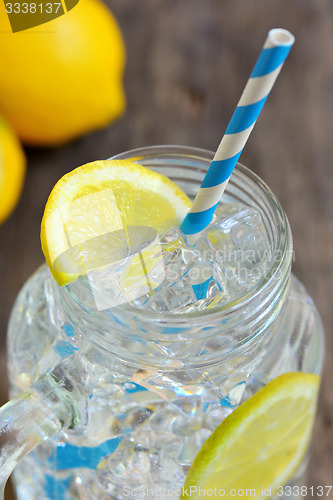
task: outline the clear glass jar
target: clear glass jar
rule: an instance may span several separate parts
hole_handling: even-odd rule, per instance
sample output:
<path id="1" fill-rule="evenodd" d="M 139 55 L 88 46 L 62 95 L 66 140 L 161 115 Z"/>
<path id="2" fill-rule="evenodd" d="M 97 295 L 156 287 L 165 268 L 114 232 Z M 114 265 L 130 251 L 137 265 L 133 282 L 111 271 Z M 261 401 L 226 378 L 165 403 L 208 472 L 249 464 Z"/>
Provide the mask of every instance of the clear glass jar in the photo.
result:
<path id="1" fill-rule="evenodd" d="M 62 429 L 53 437 L 47 438 L 21 461 L 13 473 L 18 500 L 131 498 L 130 490 L 174 489 L 181 487 L 191 463 L 204 442 L 212 432 L 236 407 L 277 376 L 286 372 L 299 371 L 320 374 L 322 369 L 324 346 L 321 322 L 314 304 L 302 285 L 290 272 L 293 253 L 291 232 L 285 214 L 273 193 L 258 177 L 239 163 L 231 178 L 224 196 L 227 201 L 237 201 L 259 209 L 270 241 L 271 250 L 277 255 L 265 276 L 240 300 L 227 306 L 201 312 L 184 314 L 156 313 L 136 309 L 128 304 L 97 312 L 89 281 L 83 277 L 70 285 L 60 288 L 52 279 L 46 265 L 42 266 L 26 283 L 18 297 L 11 316 L 8 335 L 8 353 L 11 396 L 15 396 L 33 385 L 41 376 L 51 373 L 56 395 L 47 401 L 51 409 L 67 398 L 71 405 L 71 419 L 67 423 L 61 419 Z M 122 154 L 116 158 L 130 158 L 168 176 L 193 198 L 214 155 L 210 152 L 188 147 L 161 146 L 141 149 Z M 307 466 L 305 460 L 292 482 L 296 485 Z"/>

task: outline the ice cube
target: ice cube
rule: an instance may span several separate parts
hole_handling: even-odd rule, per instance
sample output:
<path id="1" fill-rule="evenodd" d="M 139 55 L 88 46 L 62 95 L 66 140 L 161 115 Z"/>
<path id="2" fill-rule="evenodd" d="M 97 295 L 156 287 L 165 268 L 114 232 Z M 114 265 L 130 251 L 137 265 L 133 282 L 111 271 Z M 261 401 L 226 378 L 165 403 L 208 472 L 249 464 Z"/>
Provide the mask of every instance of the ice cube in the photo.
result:
<path id="1" fill-rule="evenodd" d="M 226 300 L 225 291 L 225 280 L 220 268 L 209 260 L 208 254 L 202 257 L 199 250 L 189 243 L 183 233 L 178 228 L 173 228 L 164 235 L 161 240 L 161 245 L 164 259 L 165 275 L 164 281 L 149 294 L 142 298 L 139 303 L 136 300 L 135 305 L 151 309 L 158 312 L 171 311 L 180 313 L 192 310 L 201 310 L 207 307 L 215 299 L 219 302 Z M 203 303 L 199 301 L 207 300 Z"/>
<path id="2" fill-rule="evenodd" d="M 139 492 L 151 492 L 152 498 L 164 498 L 163 491 L 169 488 L 175 489 L 180 488 L 184 481 L 185 477 L 182 467 L 178 460 L 174 456 L 174 450 L 170 454 L 170 445 L 174 443 L 175 439 L 171 436 L 171 442 L 162 438 L 161 442 L 158 435 L 154 435 L 155 439 L 154 443 L 148 442 L 149 447 L 132 441 L 123 442 L 112 455 L 104 458 L 98 466 L 97 473 L 99 484 L 104 491 L 113 496 L 120 498 L 126 497 L 126 492 L 131 490 Z"/>
<path id="3" fill-rule="evenodd" d="M 152 470 L 152 475 L 154 480 L 158 485 L 162 491 L 161 492 L 162 494 L 160 498 L 169 498 L 168 492 L 169 490 L 174 491 L 180 488 L 183 484 L 185 479 L 185 475 L 181 465 L 178 461 L 173 458 L 162 452 L 160 462 L 157 467 Z"/>
<path id="4" fill-rule="evenodd" d="M 163 254 L 158 235 L 153 241 L 148 241 L 137 248 L 135 253 L 124 256 L 124 258 L 101 268 L 90 271 L 88 275 L 96 305 L 98 310 L 108 309 L 119 304 L 130 302 L 148 294 L 164 280 L 165 276 L 165 268 L 163 260 Z"/>
<path id="5" fill-rule="evenodd" d="M 109 267 L 108 274 L 104 275 L 104 270 L 98 271 L 98 282 L 104 281 L 103 290 L 107 290 L 111 295 L 115 294 L 114 303 L 126 300 L 136 307 L 142 308 L 158 312 L 188 313 L 217 307 L 239 298 L 255 284 L 266 272 L 270 257 L 268 238 L 258 210 L 236 203 L 218 206 L 213 222 L 202 233 L 198 241 L 194 242 L 185 236 L 179 228 L 173 228 L 158 237 L 158 242 L 146 249 L 141 249 L 142 257 L 129 255 L 123 262 Z M 97 277 L 92 273 L 91 281 Z"/>
<path id="6" fill-rule="evenodd" d="M 229 204 L 224 211 L 222 206 L 217 213 L 214 221 L 204 232 L 202 238 L 202 245 L 206 250 L 211 252 L 213 261 L 220 263 L 223 268 L 223 273 L 227 280 L 227 287 L 233 299 L 239 298 L 243 293 L 247 291 L 260 279 L 264 276 L 267 271 L 267 267 L 270 261 L 269 242 L 267 234 L 261 218 L 260 212 L 256 209 L 235 204 Z"/>
<path id="7" fill-rule="evenodd" d="M 97 468 L 97 475 L 99 484 L 104 491 L 114 496 L 122 498 L 126 487 L 130 489 L 146 490 L 153 486 L 150 471 L 150 458 L 148 452 L 136 449 L 135 444 L 124 440 L 114 453 L 102 459 Z"/>
<path id="8" fill-rule="evenodd" d="M 189 273 L 190 269 L 201 261 L 199 252 L 187 243 L 183 234 L 178 228 L 173 228 L 162 236 L 160 241 L 161 251 L 165 276 L 163 281 L 157 286 L 152 287 L 148 293 L 137 300 L 133 301 L 134 305 L 151 309 L 160 312 L 172 310 L 180 305 L 186 305 L 196 301 L 196 296 L 191 284 L 191 279 Z"/>
<path id="9" fill-rule="evenodd" d="M 179 460 L 183 466 L 190 466 L 204 443 L 208 438 L 211 434 L 210 430 L 206 428 L 200 428 L 185 436 L 183 442 L 183 448 L 179 457 Z"/>

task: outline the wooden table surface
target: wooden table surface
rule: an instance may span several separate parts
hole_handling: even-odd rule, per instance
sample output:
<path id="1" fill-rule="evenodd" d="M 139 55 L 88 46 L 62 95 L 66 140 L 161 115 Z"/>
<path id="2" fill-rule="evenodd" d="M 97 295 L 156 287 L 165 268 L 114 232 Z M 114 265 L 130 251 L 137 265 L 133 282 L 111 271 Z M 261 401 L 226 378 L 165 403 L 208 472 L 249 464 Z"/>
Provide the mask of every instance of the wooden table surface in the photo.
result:
<path id="1" fill-rule="evenodd" d="M 310 0 L 142 0 L 138 2 L 127 0 L 108 0 L 122 27 L 128 51 L 125 85 L 128 101 L 126 114 L 116 123 L 105 129 L 88 135 L 58 149 L 27 149 L 29 164 L 23 196 L 14 214 L 0 229 L 0 275 L 2 279 L 0 309 L 0 402 L 5 403 L 7 396 L 5 337 L 8 318 L 15 296 L 27 278 L 43 260 L 39 242 L 39 227 L 44 205 L 51 188 L 60 176 L 78 165 L 136 147 L 154 144 L 184 144 L 215 150 L 239 97 L 268 31 L 271 27 L 285 27 L 295 33 L 296 43 L 240 160 L 267 182 L 280 199 L 291 223 L 296 257 L 293 270 L 306 286 L 320 310 L 326 334 L 326 362 L 313 445 L 309 485 L 329 485 L 333 483 L 332 465 L 333 455 L 333 340 L 332 336 L 333 316 L 332 298 L 333 294 L 333 224 L 333 62 L 331 54 L 333 47 L 333 3 L 328 0 L 317 2 Z M 6 499 L 15 498 L 8 487 Z"/>

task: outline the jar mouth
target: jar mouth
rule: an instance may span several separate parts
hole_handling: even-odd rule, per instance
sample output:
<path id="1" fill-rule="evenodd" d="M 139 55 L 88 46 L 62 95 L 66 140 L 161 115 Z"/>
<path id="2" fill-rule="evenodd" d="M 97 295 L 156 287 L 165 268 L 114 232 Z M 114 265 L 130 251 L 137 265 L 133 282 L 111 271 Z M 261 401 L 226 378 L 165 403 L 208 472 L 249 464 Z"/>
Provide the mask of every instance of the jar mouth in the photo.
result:
<path id="1" fill-rule="evenodd" d="M 223 331 L 224 339 L 214 353 L 198 355 L 198 364 L 210 363 L 214 356 L 220 360 L 229 353 L 245 347 L 251 340 L 260 336 L 275 320 L 283 309 L 288 290 L 292 253 L 292 239 L 288 220 L 277 198 L 265 182 L 239 162 L 231 177 L 223 197 L 228 201 L 238 201 L 243 205 L 256 208 L 260 211 L 272 251 L 279 258 L 273 258 L 264 275 L 246 292 L 236 300 L 217 307 L 201 311 L 181 313 L 161 312 L 139 308 L 129 303 L 125 303 L 106 310 L 97 311 L 93 291 L 87 276 L 82 276 L 76 281 L 64 287 L 64 292 L 57 286 L 57 292 L 61 306 L 73 323 L 77 325 L 87 339 L 105 350 L 115 352 L 124 359 L 131 355 L 141 358 L 147 364 L 152 362 L 152 354 L 143 354 L 143 345 L 149 343 L 149 349 L 154 349 L 154 345 L 159 346 L 159 350 L 170 344 L 188 346 L 192 356 L 197 356 L 190 347 L 202 339 L 212 338 Z M 189 196 L 194 198 L 215 153 L 202 149 L 183 146 L 153 146 L 133 150 L 113 157 L 112 159 L 127 159 L 151 168 L 169 177 L 181 187 Z M 123 342 L 128 346 L 129 338 L 136 346 L 130 355 L 129 347 L 118 347 Z M 170 357 L 179 357 L 176 350 Z M 186 355 L 186 364 L 191 359 Z"/>
<path id="2" fill-rule="evenodd" d="M 268 234 L 273 255 L 279 258 L 273 258 L 271 264 L 264 276 L 259 279 L 250 289 L 237 299 L 213 308 L 200 311 L 180 313 L 166 312 L 162 313 L 138 308 L 128 303 L 121 306 L 125 314 L 138 315 L 143 319 L 149 319 L 153 321 L 171 322 L 175 324 L 190 320 L 202 321 L 226 314 L 230 316 L 236 314 L 251 302 L 256 300 L 259 294 L 264 297 L 266 290 L 271 289 L 274 282 L 279 289 L 282 277 L 289 273 L 292 257 L 292 238 L 289 223 L 285 213 L 278 199 L 265 182 L 256 174 L 242 164 L 238 162 L 222 197 L 248 204 L 252 207 L 259 209 Z M 109 159 L 126 159 L 151 168 L 169 177 L 181 186 L 189 194 L 195 195 L 207 170 L 214 156 L 214 152 L 200 148 L 172 145 L 160 145 L 140 148 L 116 155 Z M 187 179 L 183 177 L 172 179 L 173 175 L 180 166 L 192 170 L 196 167 L 197 178 Z M 185 187 L 192 184 L 191 192 Z M 170 161 L 166 167 L 165 163 L 166 157 Z M 192 188 L 195 183 L 195 192 Z"/>

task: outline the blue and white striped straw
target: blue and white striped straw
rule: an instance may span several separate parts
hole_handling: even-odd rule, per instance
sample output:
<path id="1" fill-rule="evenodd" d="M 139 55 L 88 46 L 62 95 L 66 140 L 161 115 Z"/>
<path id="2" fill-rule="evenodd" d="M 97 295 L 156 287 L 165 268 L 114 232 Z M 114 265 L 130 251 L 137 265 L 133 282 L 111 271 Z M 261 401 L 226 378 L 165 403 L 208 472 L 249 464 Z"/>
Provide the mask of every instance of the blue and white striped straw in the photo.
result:
<path id="1" fill-rule="evenodd" d="M 234 168 L 268 96 L 295 40 L 293 35 L 289 31 L 282 29 L 273 29 L 269 32 L 261 53 L 246 85 L 237 107 L 233 115 L 195 199 L 192 207 L 186 216 L 181 226 L 182 231 L 188 235 L 193 235 L 201 232 L 211 221 L 216 208 L 225 189 Z"/>

